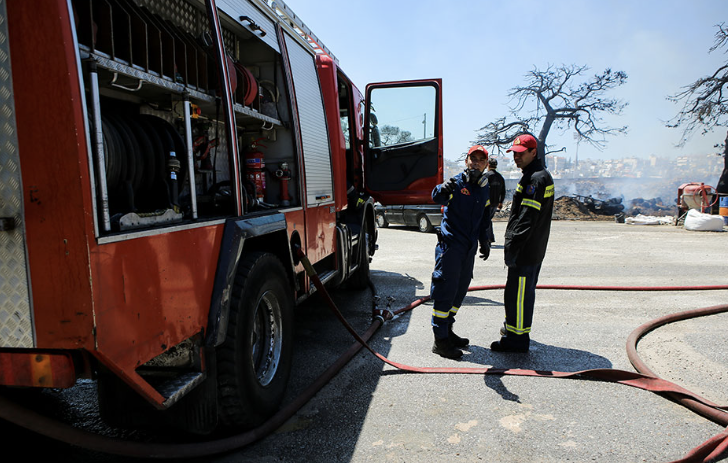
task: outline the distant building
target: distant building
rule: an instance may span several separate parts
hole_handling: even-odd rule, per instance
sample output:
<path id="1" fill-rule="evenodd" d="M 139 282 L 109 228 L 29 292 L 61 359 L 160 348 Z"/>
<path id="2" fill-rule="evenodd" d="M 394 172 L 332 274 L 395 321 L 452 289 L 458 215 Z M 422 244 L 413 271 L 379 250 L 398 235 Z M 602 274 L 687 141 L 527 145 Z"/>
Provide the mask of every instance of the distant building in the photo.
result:
<path id="1" fill-rule="evenodd" d="M 553 155 L 547 156 L 547 167 L 555 179 L 567 180 L 572 179 L 595 179 L 604 178 L 615 184 L 620 184 L 631 179 L 636 179 L 627 183 L 634 186 L 628 195 L 625 189 L 621 194 L 647 198 L 662 196 L 669 198 L 674 195 L 674 185 L 691 182 L 702 182 L 715 187 L 724 165 L 723 157 L 714 153 L 702 153 L 669 158 L 652 155 L 646 158 L 628 157 L 617 159 L 596 160 L 592 159 L 580 159 L 577 165 L 567 158 Z M 521 178 L 522 172 L 514 164 L 510 155 L 498 156 L 498 169 L 505 178 L 514 181 Z M 444 178 L 447 180 L 464 169 L 464 161 L 445 160 Z M 616 190 L 613 195 L 620 196 Z M 651 179 L 648 183 L 645 179 Z"/>

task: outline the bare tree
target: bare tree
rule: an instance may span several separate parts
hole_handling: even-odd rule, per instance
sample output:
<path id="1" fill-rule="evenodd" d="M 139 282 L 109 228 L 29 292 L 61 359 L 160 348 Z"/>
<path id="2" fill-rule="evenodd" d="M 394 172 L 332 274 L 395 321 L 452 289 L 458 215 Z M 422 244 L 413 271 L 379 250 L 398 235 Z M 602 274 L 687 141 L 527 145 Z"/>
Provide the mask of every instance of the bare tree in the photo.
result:
<path id="1" fill-rule="evenodd" d="M 627 104 L 619 100 L 603 96 L 609 91 L 625 83 L 627 79 L 626 73 L 609 69 L 586 80 L 582 78 L 588 67 L 572 65 L 556 67 L 550 65 L 543 71 L 536 68 L 526 74 L 527 84 L 510 90 L 509 96 L 513 104 L 510 108 L 510 115 L 498 119 L 481 128 L 475 143 L 494 147 L 499 152 L 507 149 L 518 134 L 526 132 L 533 133 L 539 141 L 539 157 L 543 158 L 547 152 L 547 137 L 552 129 L 558 129 L 562 131 L 575 130 L 581 141 L 586 142 L 601 150 L 606 146 L 606 136 L 627 132 L 627 127 L 611 127 L 604 125 L 602 114 L 620 114 Z"/>
<path id="2" fill-rule="evenodd" d="M 668 100 L 683 104 L 682 110 L 672 119 L 666 125 L 673 128 L 683 127 L 683 134 L 679 146 L 684 145 L 694 132 L 700 128 L 703 135 L 709 132 L 716 127 L 728 126 L 728 96 L 723 90 L 728 84 L 728 61 L 722 65 L 713 74 L 699 79 L 687 86 L 680 92 L 669 97 Z M 715 34 L 714 44 L 709 50 L 709 54 L 728 45 L 728 31 L 724 22 L 715 26 L 719 29 Z"/>
<path id="3" fill-rule="evenodd" d="M 381 133 L 382 145 L 387 146 L 407 142 L 414 141 L 411 131 L 402 131 L 399 127 L 388 125 L 384 125 L 381 129 Z"/>

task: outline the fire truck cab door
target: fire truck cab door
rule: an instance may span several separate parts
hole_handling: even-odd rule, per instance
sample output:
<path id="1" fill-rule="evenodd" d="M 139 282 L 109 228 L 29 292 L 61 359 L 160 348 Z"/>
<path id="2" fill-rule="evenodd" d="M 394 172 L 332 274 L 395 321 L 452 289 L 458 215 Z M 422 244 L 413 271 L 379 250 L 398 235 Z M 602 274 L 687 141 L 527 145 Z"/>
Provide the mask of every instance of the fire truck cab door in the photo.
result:
<path id="1" fill-rule="evenodd" d="M 364 183 L 366 191 L 376 200 L 384 204 L 420 204 L 432 202 L 431 195 L 432 189 L 443 180 L 442 100 L 440 79 L 367 84 L 364 126 Z"/>

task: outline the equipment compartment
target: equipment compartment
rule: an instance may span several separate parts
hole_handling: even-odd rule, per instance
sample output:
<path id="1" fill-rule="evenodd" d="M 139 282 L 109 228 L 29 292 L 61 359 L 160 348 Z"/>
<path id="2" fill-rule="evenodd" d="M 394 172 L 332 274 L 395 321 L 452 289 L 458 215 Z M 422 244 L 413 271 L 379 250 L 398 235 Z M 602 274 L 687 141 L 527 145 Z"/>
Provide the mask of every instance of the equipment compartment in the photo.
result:
<path id="1" fill-rule="evenodd" d="M 98 212 L 96 221 L 100 235 L 126 233 L 172 225 L 185 225 L 237 216 L 240 209 L 244 213 L 273 211 L 283 207 L 300 206 L 300 194 L 289 98 L 281 56 L 268 35 L 276 35 L 275 29 L 262 32 L 248 16 L 233 18 L 220 13 L 237 132 L 231 136 L 226 129 L 217 60 L 211 35 L 211 26 L 203 2 L 144 0 L 73 0 L 74 17 L 86 91 L 93 157 L 90 162 L 95 181 L 94 199 Z M 239 160 L 231 159 L 229 139 L 236 144 Z M 233 182 L 239 182 L 242 206 L 238 205 Z"/>

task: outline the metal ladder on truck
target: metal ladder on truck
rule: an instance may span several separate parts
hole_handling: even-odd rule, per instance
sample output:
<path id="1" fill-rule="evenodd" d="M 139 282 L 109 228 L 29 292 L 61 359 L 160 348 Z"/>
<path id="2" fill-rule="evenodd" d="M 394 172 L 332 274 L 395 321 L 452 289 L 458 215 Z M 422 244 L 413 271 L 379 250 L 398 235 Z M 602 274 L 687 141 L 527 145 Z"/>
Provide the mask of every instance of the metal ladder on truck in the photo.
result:
<path id="1" fill-rule="evenodd" d="M 252 0 L 261 9 L 266 8 L 271 11 L 286 24 L 299 36 L 315 51 L 317 55 L 321 54 L 326 55 L 338 63 L 338 60 L 330 51 L 303 22 L 283 0 Z"/>

